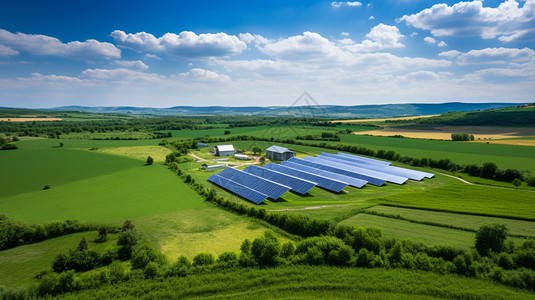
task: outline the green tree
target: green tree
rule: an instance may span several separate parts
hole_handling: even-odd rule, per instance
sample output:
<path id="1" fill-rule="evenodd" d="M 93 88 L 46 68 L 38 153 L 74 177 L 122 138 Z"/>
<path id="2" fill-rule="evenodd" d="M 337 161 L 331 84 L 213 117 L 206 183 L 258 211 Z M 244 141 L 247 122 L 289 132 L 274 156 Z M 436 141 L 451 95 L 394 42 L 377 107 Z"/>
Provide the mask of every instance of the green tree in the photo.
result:
<path id="1" fill-rule="evenodd" d="M 526 182 L 528 186 L 535 187 L 535 176 L 533 176 L 529 178 Z"/>
<path id="2" fill-rule="evenodd" d="M 522 182 L 519 178 L 515 178 L 512 183 L 515 187 L 516 188 L 518 188 L 522 183 Z"/>
<path id="3" fill-rule="evenodd" d="M 224 133 L 224 135 L 228 135 L 232 132 L 229 130 L 225 130 Z"/>
<path id="4" fill-rule="evenodd" d="M 85 251 L 89 249 L 89 246 L 85 238 L 85 236 L 80 242 L 77 248 L 77 251 Z"/>
<path id="5" fill-rule="evenodd" d="M 193 266 L 206 266 L 211 265 L 215 263 L 215 259 L 213 255 L 208 253 L 199 253 L 193 257 Z"/>
<path id="6" fill-rule="evenodd" d="M 495 163 L 491 162 L 486 162 L 485 164 L 484 162 L 481 172 L 481 177 L 484 178 L 492 179 L 497 169 L 497 165 Z"/>
<path id="7" fill-rule="evenodd" d="M 261 162 L 259 163 L 263 163 L 261 164 L 265 163 L 266 159 L 265 155 L 264 157 L 263 155 L 262 157 L 260 157 L 259 161 Z"/>
<path id="8" fill-rule="evenodd" d="M 252 149 L 253 154 L 256 155 L 260 155 L 262 151 L 262 149 L 258 146 L 254 146 Z"/>
<path id="9" fill-rule="evenodd" d="M 146 162 L 147 165 L 152 165 L 154 160 L 153 159 L 151 156 L 148 156 Z"/>
<path id="10" fill-rule="evenodd" d="M 501 252 L 504 248 L 505 241 L 508 235 L 508 230 L 506 226 L 502 224 L 493 224 L 495 223 L 481 226 L 476 233 L 475 243 L 475 247 L 480 254 L 485 255 L 489 254 L 490 250 L 496 253 Z"/>

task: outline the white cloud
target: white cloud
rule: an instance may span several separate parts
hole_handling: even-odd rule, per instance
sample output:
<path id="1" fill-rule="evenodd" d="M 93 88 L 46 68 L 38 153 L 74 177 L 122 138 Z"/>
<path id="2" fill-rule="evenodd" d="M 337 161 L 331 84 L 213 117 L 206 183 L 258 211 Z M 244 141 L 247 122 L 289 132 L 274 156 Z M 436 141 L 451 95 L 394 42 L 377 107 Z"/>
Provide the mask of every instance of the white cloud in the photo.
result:
<path id="1" fill-rule="evenodd" d="M 436 73 L 431 71 L 421 70 L 422 71 L 411 72 L 399 77 L 398 78 L 402 80 L 414 80 L 418 81 L 427 80 L 434 80 L 439 79 L 440 76 Z"/>
<path id="2" fill-rule="evenodd" d="M 446 51 L 439 53 L 439 56 L 450 58 L 456 57 L 460 55 L 462 53 L 456 50 L 449 50 L 451 51 Z"/>
<path id="3" fill-rule="evenodd" d="M 158 81 L 165 78 L 164 76 L 153 73 L 148 73 L 122 68 L 115 69 L 88 69 L 83 71 L 80 77 L 81 79 L 100 80 L 108 82 L 114 82 L 126 84 L 134 84 L 137 82 L 153 82 Z"/>
<path id="4" fill-rule="evenodd" d="M 117 65 L 126 68 L 130 68 L 139 69 L 143 70 L 148 69 L 148 66 L 143 62 L 139 60 L 133 61 L 124 61 L 126 60 L 118 61 L 120 60 L 113 62 Z"/>
<path id="5" fill-rule="evenodd" d="M 487 48 L 479 50 L 472 50 L 468 52 L 460 54 L 458 57 L 458 63 L 463 65 L 470 64 L 501 64 L 535 61 L 535 51 L 531 49 L 527 48 L 520 49 L 514 48 L 505 48 Z"/>
<path id="6" fill-rule="evenodd" d="M 192 69 L 187 72 L 179 74 L 180 77 L 191 81 L 200 82 L 225 82 L 230 81 L 230 77 L 226 76 L 228 75 L 219 74 L 215 72 L 199 68 L 195 68 L 193 69 Z"/>
<path id="7" fill-rule="evenodd" d="M 224 57 L 239 54 L 248 47 L 246 43 L 235 36 L 224 33 L 209 34 L 196 34 L 190 31 L 184 31 L 178 34 L 168 33 L 157 39 L 154 35 L 144 32 L 133 33 L 126 34 L 124 31 L 114 30 L 111 35 L 119 46 L 142 52 L 153 52 L 164 53 L 168 55 L 190 58 Z"/>
<path id="8" fill-rule="evenodd" d="M 341 34 L 340 35 L 344 37 L 347 37 L 351 34 L 348 32 L 341 32 Z"/>
<path id="9" fill-rule="evenodd" d="M 19 52 L 11 48 L 1 45 L 0 46 L 0 57 L 14 56 L 19 54 Z"/>
<path id="10" fill-rule="evenodd" d="M 445 41 L 441 41 L 436 45 L 439 47 L 447 47 L 448 46 L 447 43 L 443 42 Z"/>
<path id="11" fill-rule="evenodd" d="M 375 17 L 373 16 L 371 16 L 367 19 L 371 20 L 375 20 Z"/>
<path id="12" fill-rule="evenodd" d="M 437 42 L 434 38 L 430 37 L 426 37 L 425 36 L 424 41 L 430 44 L 435 44 Z"/>
<path id="13" fill-rule="evenodd" d="M 14 34 L 6 30 L 0 29 L 0 44 L 14 51 L 23 51 L 35 55 L 49 55 L 81 59 L 110 58 L 120 58 L 121 52 L 112 44 L 104 42 L 100 42 L 93 39 L 90 39 L 84 42 L 74 41 L 66 43 L 62 43 L 59 39 L 43 35 L 18 33 Z"/>
<path id="14" fill-rule="evenodd" d="M 144 55 L 144 58 L 147 59 L 153 59 L 160 60 L 162 59 L 158 56 L 153 54 L 148 53 Z"/>
<path id="15" fill-rule="evenodd" d="M 400 41 L 404 36 L 400 33 L 398 28 L 395 26 L 390 26 L 382 23 L 372 28 L 370 32 L 364 37 L 368 38 L 361 43 L 352 45 L 346 47 L 347 50 L 354 52 L 370 52 L 383 50 L 385 49 L 398 48 L 405 47 Z"/>
<path id="16" fill-rule="evenodd" d="M 501 3 L 497 8 L 487 7 L 483 7 L 483 1 L 462 2 L 449 6 L 446 4 L 436 4 L 415 14 L 402 16 L 397 22 L 405 21 L 409 25 L 420 29 L 429 30 L 435 36 L 479 36 L 484 39 L 492 39 L 497 38 L 504 42 L 509 42 L 515 40 L 524 38 L 528 39 L 533 38 L 535 31 L 535 0 L 526 0 L 521 8 L 518 1 L 514 0 L 508 0 Z"/>
<path id="17" fill-rule="evenodd" d="M 331 2 L 331 6 L 335 8 L 339 8 L 343 6 L 354 7 L 358 7 L 362 6 L 362 3 L 357 1 L 348 2 L 338 1 L 334 1 L 336 2 Z"/>

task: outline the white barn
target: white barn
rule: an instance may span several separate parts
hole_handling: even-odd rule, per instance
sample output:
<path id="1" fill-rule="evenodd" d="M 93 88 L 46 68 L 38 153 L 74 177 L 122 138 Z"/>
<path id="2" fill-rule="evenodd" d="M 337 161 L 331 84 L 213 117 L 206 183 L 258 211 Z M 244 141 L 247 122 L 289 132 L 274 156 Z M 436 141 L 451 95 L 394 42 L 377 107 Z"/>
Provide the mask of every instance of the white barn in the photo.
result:
<path id="1" fill-rule="evenodd" d="M 266 149 L 266 157 L 271 160 L 280 161 L 285 161 L 295 156 L 295 152 L 283 147 L 273 145 L 273 146 L 270 147 Z"/>
<path id="2" fill-rule="evenodd" d="M 216 156 L 234 156 L 234 155 L 236 152 L 233 146 L 234 145 L 218 145 L 214 147 L 214 152 Z"/>

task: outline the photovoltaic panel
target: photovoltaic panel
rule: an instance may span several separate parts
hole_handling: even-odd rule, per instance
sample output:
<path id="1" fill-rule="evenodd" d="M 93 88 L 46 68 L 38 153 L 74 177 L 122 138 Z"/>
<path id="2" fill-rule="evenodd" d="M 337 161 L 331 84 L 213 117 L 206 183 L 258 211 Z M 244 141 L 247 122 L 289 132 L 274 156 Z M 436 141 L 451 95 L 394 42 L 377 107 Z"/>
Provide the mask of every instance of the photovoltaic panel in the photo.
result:
<path id="1" fill-rule="evenodd" d="M 315 168 L 332 172 L 363 180 L 365 180 L 369 183 L 373 185 L 380 186 L 384 184 L 387 180 L 384 180 L 362 174 L 349 171 L 342 168 L 335 167 L 330 163 L 324 164 L 326 163 L 320 163 L 312 161 L 295 158 L 289 159 L 289 161 L 308 166 Z"/>
<path id="2" fill-rule="evenodd" d="M 395 175 L 409 178 L 415 180 L 421 180 L 425 177 L 428 178 L 432 178 L 435 174 L 404 168 L 391 166 L 381 165 L 375 165 L 367 164 L 363 163 L 362 165 L 368 168 L 374 169 L 383 172 L 389 173 Z M 351 161 L 355 163 L 361 163 L 361 161 L 351 159 L 351 156 L 359 158 L 359 156 L 341 153 L 338 153 L 337 155 L 325 153 L 322 153 L 322 156 L 326 156 L 335 157 L 339 159 L 346 159 Z"/>
<path id="3" fill-rule="evenodd" d="M 341 156 L 347 159 L 352 160 L 359 161 L 365 164 L 369 164 L 382 165 L 386 166 L 391 164 L 392 163 L 388 161 L 384 161 L 370 158 L 357 155 L 348 154 L 339 152 L 337 155 Z M 324 154 L 329 154 L 327 153 L 321 153 Z M 335 154 L 331 154 L 329 155 L 333 155 Z"/>
<path id="4" fill-rule="evenodd" d="M 216 174 L 212 174 L 207 180 L 238 195 L 256 204 L 262 203 L 268 196 L 257 191 L 253 190 L 249 188 L 226 178 L 221 177 Z"/>
<path id="5" fill-rule="evenodd" d="M 360 188 L 365 185 L 367 181 L 336 173 L 307 166 L 291 162 L 292 161 L 286 161 L 281 163 L 281 165 L 287 166 L 295 169 L 300 170 L 314 174 L 348 183 L 351 186 L 355 187 Z"/>
<path id="6" fill-rule="evenodd" d="M 294 191 L 301 194 L 305 194 L 311 189 L 316 186 L 315 182 L 308 181 L 303 179 L 268 169 L 253 165 L 251 165 L 244 170 L 244 171 L 251 174 L 288 186 Z"/>
<path id="7" fill-rule="evenodd" d="M 408 179 L 408 177 L 404 177 L 388 173 L 381 170 L 376 170 L 355 162 L 351 162 L 333 157 L 329 157 L 321 155 L 313 158 L 328 162 L 332 162 L 336 164 L 332 166 L 343 167 L 348 170 L 386 180 L 386 181 L 398 184 L 404 184 Z"/>
<path id="8" fill-rule="evenodd" d="M 263 194 L 268 195 L 269 198 L 276 200 L 290 189 L 290 187 L 263 178 L 243 171 L 228 167 L 216 174 L 219 176 L 228 179 L 257 191 Z"/>
<path id="9" fill-rule="evenodd" d="M 279 164 L 270 163 L 264 166 L 265 168 L 273 170 L 289 175 L 301 178 L 310 181 L 317 183 L 317 186 L 321 187 L 328 190 L 335 192 L 339 192 L 343 190 L 348 184 L 347 183 L 320 176 L 315 174 L 310 173 L 287 167 Z"/>

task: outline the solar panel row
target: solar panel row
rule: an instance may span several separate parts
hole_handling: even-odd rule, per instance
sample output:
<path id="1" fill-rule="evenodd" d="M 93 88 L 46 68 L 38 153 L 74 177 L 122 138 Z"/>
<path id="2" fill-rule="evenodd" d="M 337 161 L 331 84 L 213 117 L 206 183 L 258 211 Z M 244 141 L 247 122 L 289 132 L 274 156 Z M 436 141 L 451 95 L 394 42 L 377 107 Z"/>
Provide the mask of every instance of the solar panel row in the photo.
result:
<path id="1" fill-rule="evenodd" d="M 306 157 L 308 158 L 302 159 L 293 158 L 289 161 L 304 165 L 319 169 L 328 171 L 348 176 L 359 179 L 364 180 L 373 185 L 379 186 L 383 185 L 386 181 L 384 180 L 362 174 L 346 170 L 333 165 L 332 163 L 322 163 L 315 161 L 311 160 L 311 157 Z"/>
<path id="2" fill-rule="evenodd" d="M 292 190 L 296 192 L 301 194 L 305 194 L 311 189 L 316 186 L 315 182 L 308 181 L 300 178 L 282 173 L 272 170 L 253 165 L 252 165 L 243 170 L 246 172 L 270 180 L 289 186 Z"/>
<path id="3" fill-rule="evenodd" d="M 374 169 L 400 176 L 409 178 L 415 180 L 421 180 L 425 177 L 426 178 L 431 178 L 435 175 L 431 173 L 414 170 L 398 167 L 387 165 L 376 164 L 376 165 L 363 164 L 363 168 L 366 165 L 365 167 Z M 326 156 L 335 157 L 339 159 L 343 159 L 350 160 L 357 163 L 363 162 L 359 159 L 365 158 L 363 159 L 373 160 L 373 159 L 361 157 L 362 156 L 352 155 L 343 153 L 333 154 L 323 153 L 320 155 Z M 382 161 L 374 160 L 378 162 L 386 163 Z"/>
<path id="4" fill-rule="evenodd" d="M 391 162 L 368 158 L 366 157 L 348 154 L 339 152 L 337 155 L 340 156 L 345 159 L 349 160 L 358 161 L 364 164 L 368 164 L 379 165 L 387 166 L 391 164 Z M 324 154 L 329 154 L 327 153 L 321 153 Z M 331 154 L 329 155 L 333 155 L 335 154 Z"/>
<path id="5" fill-rule="evenodd" d="M 216 175 L 223 177 L 262 193 L 266 195 L 270 198 L 276 200 L 290 189 L 290 187 L 271 181 L 243 171 L 228 167 L 223 170 Z"/>
<path id="6" fill-rule="evenodd" d="M 321 187 L 328 190 L 335 192 L 339 192 L 343 190 L 348 184 L 347 183 L 331 179 L 307 172 L 302 171 L 285 166 L 271 163 L 264 165 L 265 168 L 273 170 L 289 175 L 301 178 L 310 181 L 317 183 L 317 186 Z"/>
<path id="7" fill-rule="evenodd" d="M 286 161 L 280 164 L 282 165 L 299 170 L 307 172 L 328 178 L 348 183 L 351 186 L 355 187 L 360 188 L 365 185 L 367 181 L 351 177 L 344 175 L 331 172 L 299 164 L 290 161 Z"/>
<path id="8" fill-rule="evenodd" d="M 233 181 L 229 179 L 218 176 L 218 174 L 212 174 L 208 179 L 209 181 L 226 189 L 254 203 L 259 204 L 263 202 L 268 196 L 257 191 L 249 188 Z"/>
<path id="9" fill-rule="evenodd" d="M 334 166 L 347 169 L 347 170 L 366 175 L 385 180 L 392 183 L 401 184 L 405 183 L 408 179 L 407 177 L 403 177 L 383 172 L 382 170 L 378 170 L 372 169 L 356 162 L 351 162 L 340 159 L 333 157 L 329 157 L 321 155 L 314 158 L 314 159 L 323 161 L 325 163 L 334 163 Z"/>

